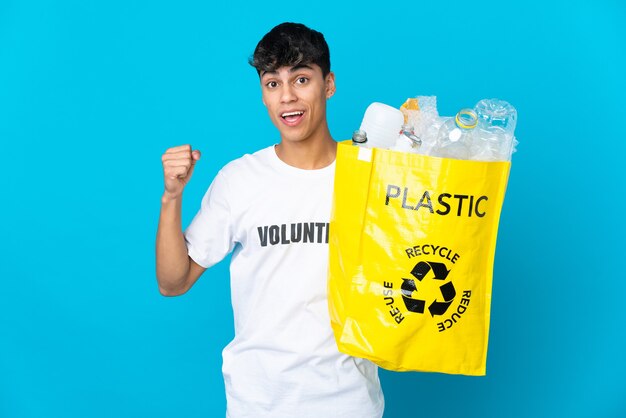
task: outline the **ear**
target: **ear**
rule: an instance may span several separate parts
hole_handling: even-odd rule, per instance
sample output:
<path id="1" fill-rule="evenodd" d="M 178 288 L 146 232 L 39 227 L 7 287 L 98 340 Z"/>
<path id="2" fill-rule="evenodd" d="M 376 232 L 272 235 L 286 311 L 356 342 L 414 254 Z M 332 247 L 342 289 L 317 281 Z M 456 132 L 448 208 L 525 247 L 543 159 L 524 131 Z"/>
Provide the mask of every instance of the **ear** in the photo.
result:
<path id="1" fill-rule="evenodd" d="M 325 90 L 326 98 L 328 99 L 333 96 L 336 90 L 335 79 L 335 74 L 332 72 L 330 72 L 326 75 L 325 80 Z"/>

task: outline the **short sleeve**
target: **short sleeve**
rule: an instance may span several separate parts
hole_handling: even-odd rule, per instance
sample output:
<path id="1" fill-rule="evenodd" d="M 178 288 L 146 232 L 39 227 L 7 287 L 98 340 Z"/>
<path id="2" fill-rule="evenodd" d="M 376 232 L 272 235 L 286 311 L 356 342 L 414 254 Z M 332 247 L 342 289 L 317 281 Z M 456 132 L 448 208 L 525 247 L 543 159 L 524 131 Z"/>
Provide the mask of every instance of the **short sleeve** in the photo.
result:
<path id="1" fill-rule="evenodd" d="M 231 221 L 230 205 L 228 201 L 229 197 L 229 190 L 225 175 L 220 171 L 209 187 L 202 200 L 200 209 L 184 232 L 185 241 L 187 246 L 189 256 L 200 266 L 208 268 L 220 261 L 233 250 L 234 245 Z"/>

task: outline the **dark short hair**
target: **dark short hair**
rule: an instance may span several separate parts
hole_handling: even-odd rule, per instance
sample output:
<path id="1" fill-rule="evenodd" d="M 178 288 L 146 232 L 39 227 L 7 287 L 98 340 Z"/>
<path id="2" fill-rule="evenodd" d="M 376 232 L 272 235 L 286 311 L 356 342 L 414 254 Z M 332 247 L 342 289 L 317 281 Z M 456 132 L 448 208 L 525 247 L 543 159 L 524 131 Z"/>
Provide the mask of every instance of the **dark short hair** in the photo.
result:
<path id="1" fill-rule="evenodd" d="M 258 75 L 263 71 L 274 71 L 283 66 L 290 66 L 316 64 L 321 68 L 324 78 L 330 71 L 330 54 L 328 46 L 324 38 L 323 34 L 298 23 L 285 22 L 276 26 L 259 41 L 252 56 L 248 60 L 249 64 L 256 68 Z"/>

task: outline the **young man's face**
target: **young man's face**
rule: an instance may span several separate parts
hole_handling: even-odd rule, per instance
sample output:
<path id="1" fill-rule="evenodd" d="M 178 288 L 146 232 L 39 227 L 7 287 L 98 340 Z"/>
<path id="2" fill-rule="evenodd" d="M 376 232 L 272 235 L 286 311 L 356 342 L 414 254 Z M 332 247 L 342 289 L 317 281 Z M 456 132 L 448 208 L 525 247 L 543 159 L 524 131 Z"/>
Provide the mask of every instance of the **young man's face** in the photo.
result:
<path id="1" fill-rule="evenodd" d="M 261 73 L 261 84 L 263 101 L 267 108 L 270 118 L 279 131 L 283 141 L 300 142 L 316 138 L 327 133 L 326 110 L 326 100 L 335 92 L 334 76 L 332 72 L 323 77 L 321 68 L 315 64 L 309 64 L 292 67 L 280 67 L 277 71 Z"/>

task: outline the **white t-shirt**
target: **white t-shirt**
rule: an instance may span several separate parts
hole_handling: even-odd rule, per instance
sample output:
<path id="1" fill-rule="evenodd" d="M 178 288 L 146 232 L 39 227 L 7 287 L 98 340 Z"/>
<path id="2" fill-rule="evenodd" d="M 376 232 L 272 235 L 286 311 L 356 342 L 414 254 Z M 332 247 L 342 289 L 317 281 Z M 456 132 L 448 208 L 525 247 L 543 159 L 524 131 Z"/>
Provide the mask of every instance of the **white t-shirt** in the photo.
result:
<path id="1" fill-rule="evenodd" d="M 376 365 L 366 360 L 352 357 L 338 351 L 331 328 L 327 302 L 328 242 L 328 226 L 331 210 L 335 164 L 316 170 L 303 170 L 288 165 L 279 159 L 272 146 L 230 162 L 219 172 L 203 198 L 200 209 L 184 233 L 189 255 L 199 265 L 208 268 L 233 251 L 230 268 L 235 337 L 223 350 L 223 370 L 227 400 L 227 416 L 235 418 L 327 417 L 364 418 L 382 417 L 384 402 Z"/>

